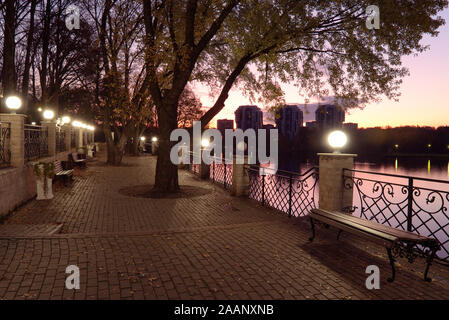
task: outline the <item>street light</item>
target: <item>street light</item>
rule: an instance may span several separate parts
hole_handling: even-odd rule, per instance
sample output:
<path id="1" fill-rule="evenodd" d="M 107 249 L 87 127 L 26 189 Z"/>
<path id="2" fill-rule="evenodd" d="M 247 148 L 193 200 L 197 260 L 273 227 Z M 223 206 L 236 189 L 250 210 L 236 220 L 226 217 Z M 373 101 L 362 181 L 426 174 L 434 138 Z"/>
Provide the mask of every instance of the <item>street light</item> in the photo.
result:
<path id="1" fill-rule="evenodd" d="M 49 120 L 53 119 L 55 115 L 55 113 L 51 110 L 48 109 L 44 111 L 43 114 L 44 119 Z"/>
<path id="2" fill-rule="evenodd" d="M 347 142 L 347 137 L 345 133 L 339 130 L 338 130 L 331 132 L 328 137 L 328 142 L 332 148 L 333 148 L 335 153 L 338 153 L 338 149 L 342 148 Z"/>
<path id="3" fill-rule="evenodd" d="M 152 140 L 152 142 L 157 142 L 158 141 L 157 137 L 153 137 Z"/>
<path id="4" fill-rule="evenodd" d="M 143 136 L 141 137 L 140 138 L 141 141 L 145 141 L 147 139 Z"/>
<path id="5" fill-rule="evenodd" d="M 204 148 L 207 148 L 208 147 L 210 143 L 209 140 L 205 139 L 204 138 L 201 142 L 201 146 Z"/>
<path id="6" fill-rule="evenodd" d="M 68 116 L 63 116 L 62 119 L 62 123 L 65 124 L 69 124 L 71 122 L 71 118 Z"/>
<path id="7" fill-rule="evenodd" d="M 16 110 L 20 109 L 22 102 L 20 98 L 16 96 L 11 96 L 6 99 L 5 103 L 8 109 L 12 110 L 15 113 Z"/>

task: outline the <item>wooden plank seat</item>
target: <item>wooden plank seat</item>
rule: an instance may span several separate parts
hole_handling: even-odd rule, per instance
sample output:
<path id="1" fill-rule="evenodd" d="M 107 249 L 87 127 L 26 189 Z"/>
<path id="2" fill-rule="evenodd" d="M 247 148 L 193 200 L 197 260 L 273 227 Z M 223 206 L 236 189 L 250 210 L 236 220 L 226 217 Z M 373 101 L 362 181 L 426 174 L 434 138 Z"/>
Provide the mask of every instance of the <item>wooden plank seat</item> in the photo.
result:
<path id="1" fill-rule="evenodd" d="M 55 177 L 57 178 L 62 177 L 63 179 L 64 185 L 67 185 L 68 178 L 69 179 L 72 181 L 73 181 L 73 169 L 69 169 L 67 170 L 63 168 L 62 163 L 60 160 L 56 160 L 54 161 L 55 171 Z"/>
<path id="2" fill-rule="evenodd" d="M 387 280 L 392 283 L 395 278 L 395 262 L 397 257 L 406 257 L 411 264 L 418 255 L 426 258 L 426 267 L 424 273 L 424 281 L 432 281 L 428 276 L 428 272 L 436 253 L 441 247 L 440 242 L 433 238 L 422 236 L 412 232 L 400 230 L 371 221 L 366 220 L 341 212 L 318 209 L 313 209 L 309 216 L 312 229 L 312 237 L 308 240 L 313 241 L 315 234 L 315 224 L 319 222 L 327 227 L 332 226 L 339 230 L 337 237 L 337 241 L 341 233 L 344 231 L 360 236 L 366 239 L 382 245 L 386 248 L 392 270 L 392 276 Z M 424 250 L 417 250 L 413 249 L 417 244 L 425 248 Z"/>
<path id="3" fill-rule="evenodd" d="M 70 159 L 72 162 L 74 164 L 80 167 L 87 167 L 86 159 L 82 159 L 79 157 L 77 152 L 74 152 L 70 154 Z"/>

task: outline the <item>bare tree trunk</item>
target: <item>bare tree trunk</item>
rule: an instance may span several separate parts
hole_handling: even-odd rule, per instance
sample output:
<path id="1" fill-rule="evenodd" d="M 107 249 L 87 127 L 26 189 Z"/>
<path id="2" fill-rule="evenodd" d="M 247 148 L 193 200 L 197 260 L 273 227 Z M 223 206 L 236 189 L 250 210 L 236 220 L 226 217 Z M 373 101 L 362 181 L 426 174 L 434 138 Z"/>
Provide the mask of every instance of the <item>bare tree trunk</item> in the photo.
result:
<path id="1" fill-rule="evenodd" d="M 47 0 L 44 19 L 44 25 L 42 39 L 42 48 L 41 77 L 41 81 L 40 79 L 41 85 L 42 97 L 41 101 L 44 105 L 48 102 L 47 81 L 47 77 L 48 55 L 48 51 L 50 36 L 51 11 L 51 5 L 50 0 Z"/>
<path id="2" fill-rule="evenodd" d="M 5 4 L 4 27 L 5 32 L 4 34 L 3 57 L 2 82 L 3 90 L 3 94 L 6 98 L 8 95 L 15 94 L 16 88 L 15 61 L 15 0 L 6 0 Z"/>
<path id="3" fill-rule="evenodd" d="M 167 105 L 162 108 L 158 108 L 158 116 L 160 133 L 158 153 L 154 190 L 157 192 L 175 192 L 179 191 L 178 173 L 178 169 L 177 165 L 173 164 L 170 158 L 170 152 L 175 143 L 170 141 L 170 135 L 173 130 L 177 128 L 177 101 L 175 104 Z"/>
<path id="4" fill-rule="evenodd" d="M 27 38 L 26 53 L 24 67 L 24 73 L 22 81 L 22 95 L 24 102 L 23 109 L 23 113 L 28 113 L 28 103 L 29 81 L 30 77 L 31 59 L 31 53 L 33 49 L 34 24 L 35 9 L 37 4 L 37 0 L 31 0 L 30 17 L 30 23 Z"/>

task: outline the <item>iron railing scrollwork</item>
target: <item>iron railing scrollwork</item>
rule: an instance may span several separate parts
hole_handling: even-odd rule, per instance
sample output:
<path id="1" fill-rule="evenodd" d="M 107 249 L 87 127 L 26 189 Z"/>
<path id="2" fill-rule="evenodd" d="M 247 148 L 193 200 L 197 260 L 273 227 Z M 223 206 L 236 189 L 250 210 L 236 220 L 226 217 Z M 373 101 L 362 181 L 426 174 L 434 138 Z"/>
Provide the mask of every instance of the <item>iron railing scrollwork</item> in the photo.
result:
<path id="1" fill-rule="evenodd" d="M 0 123 L 0 168 L 2 167 L 6 167 L 10 166 L 11 156 L 10 144 L 11 134 L 10 123 L 5 122 L 1 122 L 3 123 Z"/>
<path id="2" fill-rule="evenodd" d="M 48 129 L 44 127 L 39 126 L 25 125 L 24 133 L 25 133 L 24 145 L 25 157 L 26 161 L 37 159 L 43 157 L 48 156 Z"/>
<path id="3" fill-rule="evenodd" d="M 313 167 L 301 174 L 292 172 L 279 170 L 274 174 L 269 174 L 273 169 L 256 166 L 247 166 L 246 169 L 249 175 L 250 185 L 249 196 L 250 198 L 262 203 L 262 205 L 273 208 L 288 214 L 290 218 L 292 216 L 298 217 L 307 215 L 310 211 L 318 206 L 318 181 L 319 177 L 318 172 L 318 168 Z"/>
<path id="4" fill-rule="evenodd" d="M 365 171 L 344 169 L 343 174 L 344 189 L 353 189 L 354 215 L 399 229 L 414 232 L 421 235 L 435 238 L 440 241 L 442 248 L 437 254 L 439 258 L 449 262 L 449 181 L 431 179 Z M 423 251 L 422 247 L 416 246 L 417 251 Z M 384 179 L 378 179 L 379 175 Z"/>

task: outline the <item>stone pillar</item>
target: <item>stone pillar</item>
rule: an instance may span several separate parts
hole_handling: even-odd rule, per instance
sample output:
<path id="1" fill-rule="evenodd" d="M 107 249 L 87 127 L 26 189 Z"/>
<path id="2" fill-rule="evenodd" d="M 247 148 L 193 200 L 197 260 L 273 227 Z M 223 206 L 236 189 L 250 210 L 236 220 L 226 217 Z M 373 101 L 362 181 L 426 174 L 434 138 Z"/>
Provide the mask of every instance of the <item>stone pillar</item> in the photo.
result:
<path id="1" fill-rule="evenodd" d="M 158 146 L 158 141 L 152 141 L 151 144 L 151 151 L 152 155 L 153 155 L 157 154 Z"/>
<path id="2" fill-rule="evenodd" d="M 354 158 L 358 155 L 354 154 L 324 153 L 319 153 L 319 208 L 324 210 L 335 211 L 340 211 L 345 207 L 353 205 L 353 189 L 344 189 L 343 176 L 343 169 L 354 169 Z"/>
<path id="3" fill-rule="evenodd" d="M 69 124 L 63 126 L 63 130 L 65 131 L 65 141 L 66 151 L 71 151 L 71 132 L 72 128 Z"/>
<path id="4" fill-rule="evenodd" d="M 233 170 L 231 195 L 236 196 L 247 196 L 249 193 L 249 177 L 248 173 L 245 169 L 245 165 L 249 164 L 248 163 L 248 156 L 243 156 L 244 160 L 242 164 L 237 164 L 237 156 L 233 156 Z"/>
<path id="5" fill-rule="evenodd" d="M 56 130 L 58 130 L 56 127 L 56 123 L 51 120 L 44 120 L 46 121 L 42 121 L 42 124 L 43 128 L 47 128 L 48 132 L 48 141 L 47 139 L 48 147 L 48 155 L 53 157 L 56 153 Z"/>
<path id="6" fill-rule="evenodd" d="M 205 179 L 203 180 L 209 179 L 210 175 L 210 165 L 204 163 L 202 157 L 202 152 L 204 151 L 202 148 L 201 153 L 201 163 L 199 166 L 199 175 L 200 179 Z"/>
<path id="7" fill-rule="evenodd" d="M 22 167 L 25 163 L 25 155 L 24 144 L 25 138 L 24 127 L 25 119 L 26 115 L 20 114 L 0 114 L 0 121 L 10 123 L 10 138 L 11 166 L 18 167 Z"/>
<path id="8" fill-rule="evenodd" d="M 76 148 L 77 150 L 83 146 L 83 129 L 79 127 L 76 130 L 75 136 L 76 138 Z"/>

